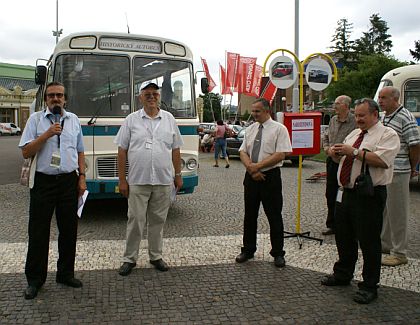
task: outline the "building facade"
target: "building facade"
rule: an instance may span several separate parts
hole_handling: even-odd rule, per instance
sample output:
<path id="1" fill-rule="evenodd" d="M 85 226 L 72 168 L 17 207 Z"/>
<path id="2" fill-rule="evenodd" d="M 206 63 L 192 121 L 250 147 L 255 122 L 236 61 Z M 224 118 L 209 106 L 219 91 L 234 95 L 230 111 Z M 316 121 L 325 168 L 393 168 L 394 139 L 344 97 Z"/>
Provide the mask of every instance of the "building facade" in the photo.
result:
<path id="1" fill-rule="evenodd" d="M 30 114 L 30 109 L 31 105 L 35 99 L 38 87 L 34 82 L 35 68 L 31 66 L 20 65 L 4 63 L 0 63 L 0 122 L 10 122 L 16 124 L 23 129 Z"/>

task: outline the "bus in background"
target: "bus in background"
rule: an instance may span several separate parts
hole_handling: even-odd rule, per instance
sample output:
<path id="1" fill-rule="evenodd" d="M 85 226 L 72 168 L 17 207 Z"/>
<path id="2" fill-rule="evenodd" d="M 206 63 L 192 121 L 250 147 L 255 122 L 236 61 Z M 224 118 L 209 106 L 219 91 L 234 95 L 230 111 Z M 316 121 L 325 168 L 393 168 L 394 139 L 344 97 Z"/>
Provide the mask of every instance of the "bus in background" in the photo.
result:
<path id="1" fill-rule="evenodd" d="M 397 88 L 400 92 L 400 103 L 412 113 L 416 119 L 420 133 L 420 64 L 415 65 L 410 65 L 397 68 L 386 73 L 382 78 L 374 98 L 377 101 L 381 89 L 387 86 L 392 86 Z M 414 178 L 420 183 L 420 175 Z M 420 168 L 417 165 L 417 170 Z"/>
<path id="2" fill-rule="evenodd" d="M 184 44 L 164 38 L 130 34 L 87 32 L 68 35 L 57 44 L 53 53 L 46 65 L 37 65 L 35 80 L 40 86 L 35 110 L 40 110 L 43 106 L 42 94 L 46 84 L 52 81 L 62 82 L 66 89 L 67 97 L 66 109 L 76 114 L 80 120 L 84 137 L 87 185 L 91 198 L 105 198 L 120 197 L 118 186 L 117 147 L 113 141 L 126 116 L 140 108 L 138 97 L 140 90 L 145 83 L 154 82 L 161 88 L 161 101 L 160 108 L 169 111 L 175 118 L 185 144 L 181 147 L 183 187 L 179 193 L 192 193 L 198 184 L 198 134 L 197 129 L 199 122 L 195 106 L 195 84 L 193 68 L 193 57 L 189 48 Z"/>
<path id="3" fill-rule="evenodd" d="M 374 98 L 376 102 L 378 100 L 379 92 L 383 87 L 390 86 L 396 87 L 401 93 L 400 99 L 400 103 L 412 113 L 415 117 L 419 126 L 420 126 L 420 65 L 419 64 L 415 65 L 410 65 L 397 68 L 390 71 L 385 74 L 382 78 L 379 85 Z"/>

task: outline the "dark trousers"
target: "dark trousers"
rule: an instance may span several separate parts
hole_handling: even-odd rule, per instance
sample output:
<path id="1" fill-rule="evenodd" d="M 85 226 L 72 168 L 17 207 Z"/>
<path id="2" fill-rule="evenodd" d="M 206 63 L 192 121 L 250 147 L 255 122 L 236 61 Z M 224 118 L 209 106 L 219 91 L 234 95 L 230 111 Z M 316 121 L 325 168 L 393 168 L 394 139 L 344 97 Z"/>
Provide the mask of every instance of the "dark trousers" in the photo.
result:
<path id="1" fill-rule="evenodd" d="M 337 195 L 337 191 L 339 187 L 337 179 L 337 176 L 339 164 L 333 161 L 331 157 L 328 157 L 326 161 L 326 171 L 327 175 L 326 184 L 326 192 L 325 194 L 327 202 L 328 214 L 327 213 L 326 227 L 329 228 L 334 229 L 334 225 L 335 205 Z"/>
<path id="2" fill-rule="evenodd" d="M 250 174 L 246 173 L 244 181 L 244 195 L 245 207 L 244 228 L 242 252 L 252 255 L 255 253 L 257 245 L 257 223 L 260 204 L 262 202 L 264 210 L 269 222 L 270 228 L 270 237 L 272 248 L 269 254 L 274 257 L 286 255 L 283 249 L 284 245 L 282 211 L 283 204 L 282 189 L 282 184 L 280 168 L 274 168 L 264 173 L 267 178 L 263 181 L 254 181 Z"/>
<path id="3" fill-rule="evenodd" d="M 336 278 L 345 281 L 350 281 L 353 277 L 356 262 L 358 258 L 358 245 L 359 243 L 363 256 L 363 282 L 358 286 L 366 290 L 375 291 L 380 280 L 381 258 L 381 233 L 383 217 L 383 211 L 385 206 L 387 194 L 385 186 L 375 186 L 374 197 L 365 197 L 358 195 L 356 191 L 350 190 L 343 191 L 342 203 L 336 202 L 335 227 L 335 236 L 339 259 L 334 266 L 334 274 Z"/>
<path id="4" fill-rule="evenodd" d="M 77 186 L 78 178 L 76 172 L 54 176 L 47 175 L 37 172 L 35 176 L 35 182 L 34 186 L 30 191 L 30 204 L 28 234 L 29 234 L 28 249 L 25 270 L 28 284 L 40 287 L 45 283 L 47 277 L 50 228 L 52 216 L 55 208 L 57 224 L 59 232 L 58 241 L 58 247 L 59 257 L 57 263 L 57 272 L 56 277 L 61 280 L 74 277 L 74 267 L 76 247 L 77 231 L 78 220 L 77 213 Z"/>

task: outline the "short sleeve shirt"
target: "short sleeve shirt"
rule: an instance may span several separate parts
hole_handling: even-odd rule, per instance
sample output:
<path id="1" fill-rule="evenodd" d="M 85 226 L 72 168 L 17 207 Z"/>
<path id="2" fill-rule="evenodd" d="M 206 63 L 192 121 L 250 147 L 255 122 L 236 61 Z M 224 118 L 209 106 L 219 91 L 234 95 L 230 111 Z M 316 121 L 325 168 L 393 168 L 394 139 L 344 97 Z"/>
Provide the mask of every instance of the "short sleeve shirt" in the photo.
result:
<path id="1" fill-rule="evenodd" d="M 292 148 L 287 128 L 284 125 L 269 118 L 269 119 L 262 124 L 263 126 L 260 153 L 259 151 L 258 161 L 261 161 L 273 154 L 277 152 L 288 153 L 292 152 Z M 251 157 L 254 141 L 257 134 L 260 123 L 253 123 L 253 124 L 246 129 L 244 139 L 239 151 L 244 151 Z M 262 169 L 263 172 L 272 168 L 282 166 L 282 161 L 273 166 Z"/>
<path id="2" fill-rule="evenodd" d="M 369 170 L 374 186 L 381 185 L 386 185 L 392 182 L 394 160 L 399 150 L 400 146 L 399 139 L 397 133 L 392 129 L 383 125 L 381 122 L 377 122 L 375 125 L 368 129 L 358 150 L 368 149 L 367 150 L 376 154 L 385 163 L 388 168 L 384 168 L 369 166 Z M 362 161 L 355 159 L 352 168 L 348 187 L 353 188 L 356 177 L 360 175 Z M 343 143 L 353 145 L 362 131 L 360 128 L 353 130 L 345 139 Z M 343 156 L 340 161 L 337 177 L 339 184 L 342 185 L 340 181 L 340 173 L 346 156 Z"/>
<path id="3" fill-rule="evenodd" d="M 80 122 L 77 116 L 70 112 L 63 110 L 63 114 L 59 120 L 63 127 L 60 137 L 56 136 L 50 137 L 37 153 L 37 162 L 36 171 L 50 175 L 54 175 L 73 172 L 78 169 L 78 153 L 84 152 L 83 136 Z M 47 108 L 42 111 L 37 112 L 31 115 L 27 122 L 18 147 L 22 148 L 34 140 L 49 129 L 51 125 L 54 121 L 52 113 Z M 59 168 L 51 167 L 50 165 L 53 153 L 60 151 L 61 160 Z M 60 140 L 60 148 L 58 145 Z"/>
<path id="4" fill-rule="evenodd" d="M 168 112 L 160 109 L 158 115 L 154 118 L 149 117 L 142 109 L 127 116 L 114 141 L 118 146 L 126 150 L 128 158 L 129 168 L 127 182 L 131 185 L 170 185 L 173 181 L 172 150 L 180 148 L 183 144 L 183 141 L 174 117 Z"/>

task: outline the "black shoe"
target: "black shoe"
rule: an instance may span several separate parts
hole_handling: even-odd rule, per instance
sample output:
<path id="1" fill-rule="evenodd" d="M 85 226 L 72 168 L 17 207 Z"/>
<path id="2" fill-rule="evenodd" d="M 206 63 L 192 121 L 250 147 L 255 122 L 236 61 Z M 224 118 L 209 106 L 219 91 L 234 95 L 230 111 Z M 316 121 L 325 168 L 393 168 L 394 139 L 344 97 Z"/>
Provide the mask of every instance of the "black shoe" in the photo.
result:
<path id="1" fill-rule="evenodd" d="M 276 256 L 274 259 L 274 265 L 277 267 L 284 267 L 286 265 L 285 260 L 283 256 Z"/>
<path id="2" fill-rule="evenodd" d="M 360 304 L 368 304 L 377 298 L 377 292 L 364 290 L 359 289 L 355 294 L 353 298 L 354 301 Z"/>
<path id="3" fill-rule="evenodd" d="M 327 228 L 326 230 L 322 232 L 322 235 L 328 236 L 326 235 L 331 235 L 335 234 L 335 231 L 331 228 Z"/>
<path id="4" fill-rule="evenodd" d="M 83 285 L 83 283 L 79 280 L 75 278 L 71 278 L 67 279 L 56 279 L 56 282 L 70 287 L 77 288 L 81 288 Z"/>
<path id="5" fill-rule="evenodd" d="M 38 287 L 31 285 L 29 285 L 26 289 L 24 293 L 24 298 L 28 300 L 33 299 L 37 296 L 38 290 L 39 290 Z"/>
<path id="6" fill-rule="evenodd" d="M 346 286 L 350 284 L 350 281 L 347 281 L 338 279 L 333 275 L 328 275 L 321 279 L 321 284 L 325 286 Z"/>
<path id="7" fill-rule="evenodd" d="M 119 269 L 118 273 L 122 276 L 126 276 L 130 274 L 132 270 L 136 265 L 136 263 L 134 263 L 124 262 L 120 268 Z"/>
<path id="8" fill-rule="evenodd" d="M 249 254 L 247 253 L 244 252 L 240 253 L 240 254 L 236 256 L 235 261 L 238 263 L 243 263 L 249 260 L 250 258 L 251 260 L 254 256 L 253 254 Z"/>
<path id="9" fill-rule="evenodd" d="M 225 168 L 229 168 L 230 166 L 228 163 L 225 167 Z"/>
<path id="10" fill-rule="evenodd" d="M 159 260 L 150 261 L 151 264 L 158 270 L 162 272 L 168 271 L 169 269 L 168 265 L 162 260 L 164 259 L 157 259 Z"/>

